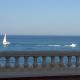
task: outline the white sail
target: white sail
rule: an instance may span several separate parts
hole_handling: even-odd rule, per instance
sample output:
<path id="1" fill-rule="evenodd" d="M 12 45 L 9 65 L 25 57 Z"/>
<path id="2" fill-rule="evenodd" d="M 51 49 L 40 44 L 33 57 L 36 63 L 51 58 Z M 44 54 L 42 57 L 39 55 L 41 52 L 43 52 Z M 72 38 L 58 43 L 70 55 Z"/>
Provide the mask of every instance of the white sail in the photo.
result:
<path id="1" fill-rule="evenodd" d="M 3 43 L 7 42 L 6 41 L 6 32 L 3 40 Z"/>
<path id="2" fill-rule="evenodd" d="M 3 39 L 3 45 L 7 45 L 11 43 L 7 41 L 6 38 L 6 32 Z"/>

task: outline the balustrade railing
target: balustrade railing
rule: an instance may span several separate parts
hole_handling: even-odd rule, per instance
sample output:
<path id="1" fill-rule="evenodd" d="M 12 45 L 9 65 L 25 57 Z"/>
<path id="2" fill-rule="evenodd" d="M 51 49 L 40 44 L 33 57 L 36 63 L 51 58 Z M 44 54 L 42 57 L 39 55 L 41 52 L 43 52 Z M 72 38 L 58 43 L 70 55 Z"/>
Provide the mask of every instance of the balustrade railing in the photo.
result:
<path id="1" fill-rule="evenodd" d="M 35 77 L 38 76 L 36 77 L 43 76 L 56 76 L 71 75 L 80 75 L 80 52 L 76 51 L 6 51 L 4 52 L 0 52 L 0 78 L 17 77 L 33 77 L 31 76 Z"/>
<path id="2" fill-rule="evenodd" d="M 20 60 L 19 62 L 20 58 L 21 57 L 25 58 L 24 59 L 23 63 L 25 64 L 22 64 L 24 68 L 28 68 L 29 66 L 29 57 L 33 57 L 33 62 L 32 66 L 34 66 L 31 68 L 35 68 L 39 67 L 38 61 L 38 57 L 41 56 L 42 58 L 41 68 L 46 68 L 47 66 L 52 68 L 56 67 L 56 65 L 60 68 L 61 68 L 65 67 L 64 60 L 65 55 L 67 58 L 67 64 L 66 64 L 68 68 L 72 66 L 72 56 L 75 56 L 76 61 L 75 66 L 78 67 L 80 66 L 80 52 L 75 52 L 61 51 L 35 51 L 21 52 L 15 51 L 17 52 L 12 52 L 8 51 L 10 52 L 0 52 L 0 58 L 1 59 L 2 56 L 3 58 L 4 56 L 5 60 L 4 59 L 0 60 L 0 61 L 0 64 L 3 63 L 4 62 L 5 63 L 4 66 L 2 66 L 0 65 L 0 69 L 1 68 L 3 67 L 7 69 L 8 67 L 10 70 L 11 67 L 10 62 L 11 64 L 11 59 L 9 58 L 13 57 L 14 59 L 13 63 L 14 63 L 13 69 L 14 68 L 20 68 Z M 56 62 L 55 59 L 56 56 L 59 57 L 59 62 Z M 46 62 L 47 57 L 50 57 L 50 59 L 49 63 Z"/>

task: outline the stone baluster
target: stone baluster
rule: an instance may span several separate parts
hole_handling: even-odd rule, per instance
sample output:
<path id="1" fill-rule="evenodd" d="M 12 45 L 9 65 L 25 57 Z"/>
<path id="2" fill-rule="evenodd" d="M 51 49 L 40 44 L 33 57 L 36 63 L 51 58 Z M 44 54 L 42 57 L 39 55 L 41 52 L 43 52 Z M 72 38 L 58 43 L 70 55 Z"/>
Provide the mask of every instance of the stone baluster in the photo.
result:
<path id="1" fill-rule="evenodd" d="M 38 63 L 37 60 L 37 56 L 34 56 L 34 62 L 33 66 L 36 67 L 37 67 Z"/>
<path id="2" fill-rule="evenodd" d="M 6 56 L 6 66 L 5 64 L 6 68 L 10 68 L 10 60 L 9 62 L 10 58 L 9 56 Z"/>
<path id="3" fill-rule="evenodd" d="M 1 61 L 1 55 L 0 57 L 0 68 L 2 67 L 1 64 L 2 59 Z"/>
<path id="4" fill-rule="evenodd" d="M 19 56 L 16 56 L 15 59 L 15 63 L 16 61 L 15 66 L 17 68 L 19 68 Z"/>
<path id="5" fill-rule="evenodd" d="M 72 56 L 68 56 L 68 66 L 69 68 L 72 64 L 71 60 Z"/>
<path id="6" fill-rule="evenodd" d="M 51 56 L 51 67 L 55 66 L 55 56 Z"/>
<path id="7" fill-rule="evenodd" d="M 60 67 L 64 67 L 63 56 L 59 56 L 60 62 Z"/>
<path id="8" fill-rule="evenodd" d="M 6 58 L 4 57 L 0 57 L 1 58 L 0 63 L 0 68 L 5 68 L 6 63 L 5 64 L 3 64 L 4 60 L 5 62 L 7 61 L 2 58 Z"/>
<path id="9" fill-rule="evenodd" d="M 80 57 L 78 56 L 76 56 L 76 67 L 79 67 L 80 65 Z"/>
<path id="10" fill-rule="evenodd" d="M 46 56 L 42 56 L 42 67 L 46 67 Z"/>
<path id="11" fill-rule="evenodd" d="M 25 68 L 28 67 L 28 56 L 24 56 L 24 66 Z"/>

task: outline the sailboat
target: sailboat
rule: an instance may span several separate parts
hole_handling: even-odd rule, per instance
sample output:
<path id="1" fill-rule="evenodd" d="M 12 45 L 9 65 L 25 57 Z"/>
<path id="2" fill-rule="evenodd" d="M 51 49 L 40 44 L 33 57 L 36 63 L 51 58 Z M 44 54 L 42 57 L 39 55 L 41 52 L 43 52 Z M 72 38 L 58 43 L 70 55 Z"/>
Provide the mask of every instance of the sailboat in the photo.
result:
<path id="1" fill-rule="evenodd" d="M 3 45 L 9 45 L 11 43 L 6 40 L 6 32 L 3 39 Z"/>

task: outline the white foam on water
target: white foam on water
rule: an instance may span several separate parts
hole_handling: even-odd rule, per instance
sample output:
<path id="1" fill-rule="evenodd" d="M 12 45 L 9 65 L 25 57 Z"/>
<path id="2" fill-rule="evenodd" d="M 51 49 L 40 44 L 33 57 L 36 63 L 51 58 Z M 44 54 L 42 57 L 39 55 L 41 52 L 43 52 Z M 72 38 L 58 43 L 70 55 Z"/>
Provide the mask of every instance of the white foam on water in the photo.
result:
<path id="1" fill-rule="evenodd" d="M 65 45 L 63 46 L 68 46 L 74 48 L 78 45 L 73 43 L 69 45 Z"/>
<path id="2" fill-rule="evenodd" d="M 66 46 L 71 46 L 69 45 L 63 45 Z"/>
<path id="3" fill-rule="evenodd" d="M 58 47 L 62 45 L 47 45 L 49 46 L 53 46 Z"/>
<path id="4" fill-rule="evenodd" d="M 58 47 L 62 45 L 35 45 L 38 46 L 47 46 L 52 47 L 50 46 Z"/>
<path id="5" fill-rule="evenodd" d="M 38 46 L 47 46 L 45 45 L 35 45 Z"/>
<path id="6" fill-rule="evenodd" d="M 73 47 L 73 48 L 77 46 L 78 45 L 73 43 L 69 46 L 72 47 Z"/>

